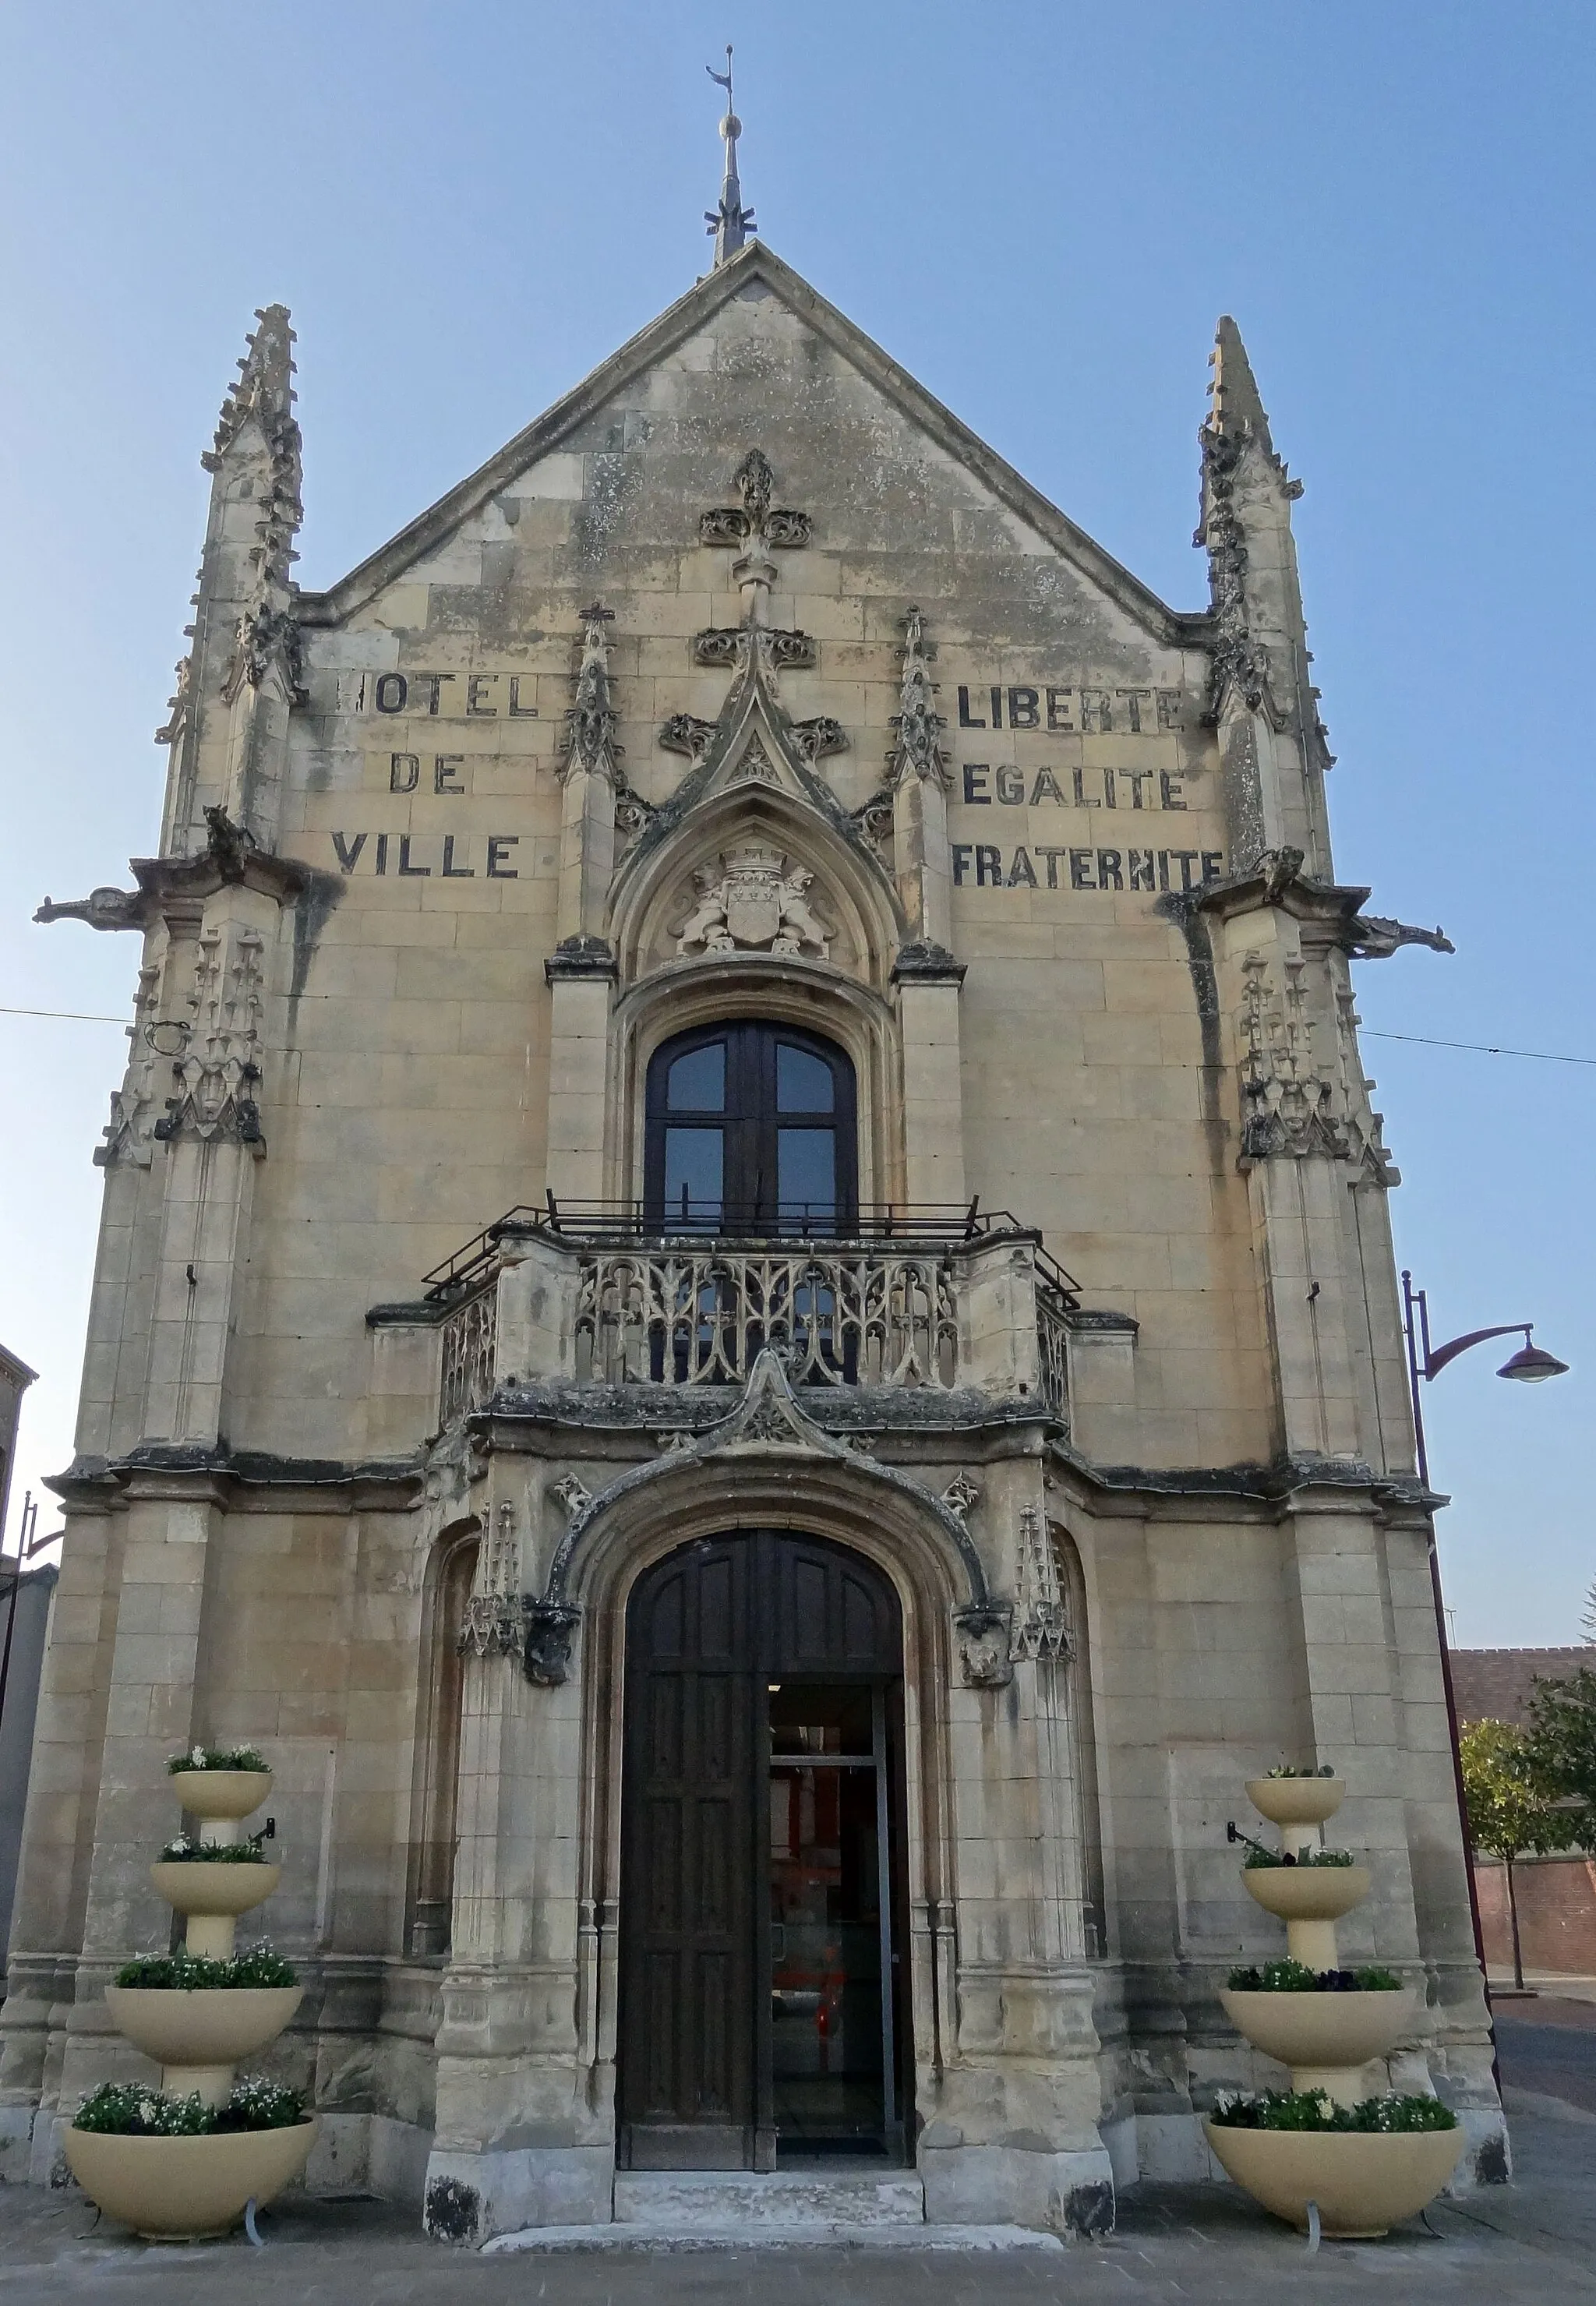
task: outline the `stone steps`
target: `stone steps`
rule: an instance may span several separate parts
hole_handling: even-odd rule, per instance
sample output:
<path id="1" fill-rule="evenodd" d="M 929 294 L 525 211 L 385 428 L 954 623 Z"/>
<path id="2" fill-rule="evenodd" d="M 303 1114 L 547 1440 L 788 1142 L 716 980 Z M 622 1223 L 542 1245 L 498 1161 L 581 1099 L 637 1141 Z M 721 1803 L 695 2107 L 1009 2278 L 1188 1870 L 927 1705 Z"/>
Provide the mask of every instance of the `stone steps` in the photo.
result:
<path id="1" fill-rule="evenodd" d="M 487 2254 L 630 2250 L 659 2251 L 810 2249 L 879 2250 L 979 2252 L 1063 2249 L 1057 2235 L 1012 2226 L 926 2225 L 923 2183 L 916 2173 L 832 2167 L 800 2172 L 618 2172 L 614 2181 L 614 2222 L 606 2225 L 530 2228 L 498 2236 L 484 2246 Z"/>
<path id="2" fill-rule="evenodd" d="M 866 2228 L 925 2228 L 923 2181 L 914 2173 L 826 2169 L 819 2171 L 737 2172 L 620 2172 L 614 2180 L 614 2217 L 618 2224 L 678 2233 L 767 2225 Z"/>

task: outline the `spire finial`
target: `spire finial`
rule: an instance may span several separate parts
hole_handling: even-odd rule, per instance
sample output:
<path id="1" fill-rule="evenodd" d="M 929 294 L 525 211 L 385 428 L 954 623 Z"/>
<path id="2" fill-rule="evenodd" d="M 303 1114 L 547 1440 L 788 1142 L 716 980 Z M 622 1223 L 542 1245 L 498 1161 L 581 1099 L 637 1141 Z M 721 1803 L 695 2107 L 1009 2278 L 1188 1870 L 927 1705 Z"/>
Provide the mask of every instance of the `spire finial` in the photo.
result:
<path id="1" fill-rule="evenodd" d="M 721 199 L 717 210 L 705 212 L 706 227 L 715 239 L 713 264 L 718 269 L 744 245 L 747 232 L 755 227 L 754 212 L 743 208 L 737 159 L 737 143 L 742 126 L 734 110 L 732 90 L 732 46 L 727 45 L 727 72 L 723 75 L 706 66 L 710 78 L 727 91 L 727 110 L 719 125 L 724 146 L 724 167 Z"/>

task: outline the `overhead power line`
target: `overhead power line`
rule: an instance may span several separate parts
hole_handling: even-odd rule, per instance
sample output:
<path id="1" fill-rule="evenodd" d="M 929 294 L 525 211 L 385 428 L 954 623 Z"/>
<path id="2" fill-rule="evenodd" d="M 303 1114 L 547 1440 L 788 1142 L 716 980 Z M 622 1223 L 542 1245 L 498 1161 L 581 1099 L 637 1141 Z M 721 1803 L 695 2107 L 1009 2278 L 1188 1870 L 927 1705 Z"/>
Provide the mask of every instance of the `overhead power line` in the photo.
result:
<path id="1" fill-rule="evenodd" d="M 1555 1053 L 1527 1051 L 1499 1045 L 1470 1044 L 1430 1037 L 1391 1032 L 1361 1027 L 1362 1037 L 1530 1061 L 1553 1063 L 1596 1068 L 1596 1057 Z M 126 1018 L 91 1012 L 76 1012 L 0 1004 L 0 1013 L 71 1021 L 98 1021 L 126 1026 Z"/>
<path id="2" fill-rule="evenodd" d="M 1556 1053 L 1532 1052 L 1495 1045 L 1468 1044 L 1421 1036 L 1381 1031 L 1363 1027 L 1364 1037 L 1503 1056 L 1583 1066 L 1596 1066 L 1596 1058 Z"/>

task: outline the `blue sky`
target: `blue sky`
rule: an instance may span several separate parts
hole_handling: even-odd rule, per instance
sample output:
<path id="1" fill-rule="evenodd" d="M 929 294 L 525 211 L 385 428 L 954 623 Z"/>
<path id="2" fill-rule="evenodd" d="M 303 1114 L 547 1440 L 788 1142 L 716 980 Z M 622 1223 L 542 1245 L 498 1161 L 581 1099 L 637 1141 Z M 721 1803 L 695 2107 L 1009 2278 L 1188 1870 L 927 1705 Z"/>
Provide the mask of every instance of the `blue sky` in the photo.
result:
<path id="1" fill-rule="evenodd" d="M 1296 519 L 1311 639 L 1336 753 L 1331 799 L 1340 877 L 1374 885 L 1373 909 L 1447 928 L 1456 957 L 1411 952 L 1359 971 L 1369 1031 L 1596 1056 L 1585 927 L 1592 857 L 1592 107 L 1596 17 L 1587 4 L 1198 5 L 908 4 L 512 6 L 296 0 L 258 9 L 33 2 L 0 26 L 1 454 L 11 546 L 2 559 L 0 978 L 7 1004 L 126 1015 L 136 941 L 29 921 L 37 901 L 116 880 L 157 839 L 163 756 L 155 747 L 200 545 L 207 484 L 198 465 L 256 304 L 294 307 L 307 472 L 302 581 L 326 585 L 448 487 L 689 285 L 708 260 L 701 214 L 717 192 L 716 97 L 703 67 L 736 39 L 745 192 L 771 244 L 1121 559 L 1177 606 L 1202 606 L 1194 440 L 1216 314 L 1239 318 L 1282 451 L 1308 486 Z M 1585 1449 L 1593 1337 L 1588 1179 L 1596 1071 L 1369 1038 L 1365 1053 L 1404 1183 L 1394 1203 L 1400 1255 L 1430 1287 L 1436 1336 L 1527 1316 L 1575 1373 L 1541 1389 L 1498 1384 L 1489 1347 L 1451 1366 L 1427 1399 L 1447 1590 L 1462 1643 L 1566 1642 L 1596 1567 Z M 19 1487 L 67 1462 L 101 1181 L 90 1160 L 124 1054 L 120 1026 L 2 1016 L 0 1338 L 42 1371 L 25 1413 Z"/>

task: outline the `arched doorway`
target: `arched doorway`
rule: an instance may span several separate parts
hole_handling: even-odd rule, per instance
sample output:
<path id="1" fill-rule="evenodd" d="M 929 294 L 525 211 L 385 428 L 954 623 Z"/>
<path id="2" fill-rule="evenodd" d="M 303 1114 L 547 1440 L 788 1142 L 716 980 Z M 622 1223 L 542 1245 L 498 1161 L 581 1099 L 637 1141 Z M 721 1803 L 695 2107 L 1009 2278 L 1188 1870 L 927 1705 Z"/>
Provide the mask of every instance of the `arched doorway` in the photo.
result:
<path id="1" fill-rule="evenodd" d="M 653 1054 L 647 1074 L 644 1176 L 644 1220 L 655 1227 L 716 1234 L 834 1234 L 850 1230 L 857 1217 L 857 1138 L 855 1080 L 850 1060 L 834 1043 L 795 1026 L 738 1019 L 698 1028 L 670 1038 Z"/>
<path id="2" fill-rule="evenodd" d="M 840 2152 L 901 2159 L 909 2072 L 903 1979 L 901 1629 L 897 1597 L 879 1569 L 840 1545 L 782 1531 L 755 1530 L 696 1541 L 663 1559 L 637 1581 L 627 1607 L 622 1823 L 618 2158 L 627 2167 L 759 2167 Z"/>

